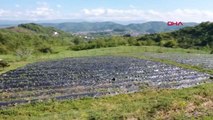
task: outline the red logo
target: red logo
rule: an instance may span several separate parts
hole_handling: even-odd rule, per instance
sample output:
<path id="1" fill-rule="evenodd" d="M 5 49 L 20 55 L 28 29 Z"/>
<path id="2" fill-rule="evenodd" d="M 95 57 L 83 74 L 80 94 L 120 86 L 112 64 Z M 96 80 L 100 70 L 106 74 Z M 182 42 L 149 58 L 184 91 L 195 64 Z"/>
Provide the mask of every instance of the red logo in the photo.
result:
<path id="1" fill-rule="evenodd" d="M 166 23 L 168 24 L 166 25 L 171 26 L 175 26 L 173 25 L 178 26 L 182 26 L 184 24 L 181 22 L 174 22 L 170 21 Z"/>

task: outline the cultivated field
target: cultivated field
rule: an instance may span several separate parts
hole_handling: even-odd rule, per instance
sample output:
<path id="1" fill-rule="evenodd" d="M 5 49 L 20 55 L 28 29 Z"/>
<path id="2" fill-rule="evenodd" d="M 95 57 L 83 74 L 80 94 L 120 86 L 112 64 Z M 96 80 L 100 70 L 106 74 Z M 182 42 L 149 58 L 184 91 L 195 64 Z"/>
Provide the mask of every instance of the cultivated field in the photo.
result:
<path id="1" fill-rule="evenodd" d="M 173 60 L 169 61 L 162 61 L 159 57 L 159 49 L 165 54 L 187 54 L 196 57 L 195 53 L 200 53 L 205 60 L 212 64 L 211 59 L 205 59 L 204 56 L 208 56 L 205 51 L 174 49 L 155 47 L 127 47 L 106 48 L 80 51 L 68 51 L 60 48 L 59 53 L 33 56 L 25 60 L 20 60 L 14 56 L 10 55 L 0 56 L 11 62 L 11 66 L 3 70 L 3 74 L 0 75 L 0 92 L 1 100 L 0 104 L 2 107 L 0 111 L 0 119 L 57 119 L 61 118 L 68 119 L 138 119 L 170 119 L 205 118 L 211 118 L 213 109 L 212 99 L 212 83 L 192 88 L 185 88 L 208 82 L 212 82 L 212 69 L 205 66 L 196 66 L 196 68 L 190 64 L 180 63 Z M 171 90 L 174 88 L 184 88 L 179 90 Z M 81 98 L 81 100 L 67 100 L 75 98 L 77 99 Z M 4 107 L 2 106 L 15 105 L 12 107 Z M 25 103 L 25 105 L 16 105 L 20 103 Z M 193 109 L 187 110 L 190 106 Z M 208 70 L 207 74 L 204 70 Z M 126 93 L 132 93 L 126 95 Z M 108 97 L 104 97 L 106 94 Z"/>
<path id="2" fill-rule="evenodd" d="M 61 99 L 76 98 L 89 96 L 94 97 L 105 95 L 112 95 L 122 93 L 139 92 L 141 84 L 146 84 L 149 86 L 163 88 L 180 88 L 193 86 L 204 82 L 211 77 L 210 75 L 190 70 L 186 70 L 181 68 L 156 62 L 155 62 L 127 57 L 109 57 L 93 57 L 71 58 L 60 60 L 55 61 L 43 62 L 27 65 L 26 67 L 20 68 L 16 70 L 5 73 L 0 76 L 0 81 L 1 99 L 0 106 L 12 104 L 16 104 L 20 103 L 52 98 Z"/>
<path id="3" fill-rule="evenodd" d="M 187 53 L 183 54 L 179 53 L 144 53 L 144 55 L 150 57 L 154 58 L 158 58 L 162 59 L 171 60 L 179 63 L 186 64 L 187 64 L 200 67 L 208 69 L 213 69 L 213 55 L 211 54 L 191 54 Z"/>

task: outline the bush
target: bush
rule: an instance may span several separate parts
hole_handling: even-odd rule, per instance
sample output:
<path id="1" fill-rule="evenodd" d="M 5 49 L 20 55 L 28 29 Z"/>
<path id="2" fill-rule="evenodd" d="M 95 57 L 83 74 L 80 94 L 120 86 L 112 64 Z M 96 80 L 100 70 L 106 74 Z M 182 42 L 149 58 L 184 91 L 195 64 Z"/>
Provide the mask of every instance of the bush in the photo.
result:
<path id="1" fill-rule="evenodd" d="M 209 53 L 212 54 L 213 54 L 213 50 Z"/>
<path id="2" fill-rule="evenodd" d="M 9 63 L 3 60 L 0 60 L 0 67 L 4 69 L 5 67 L 9 67 L 10 66 Z"/>
<path id="3" fill-rule="evenodd" d="M 38 51 L 42 53 L 53 53 L 53 51 L 51 47 L 41 47 L 43 48 L 39 48 Z"/>
<path id="4" fill-rule="evenodd" d="M 130 46 L 135 45 L 137 44 L 137 40 L 131 37 L 127 40 L 128 42 L 128 43 Z"/>
<path id="5" fill-rule="evenodd" d="M 78 45 L 84 42 L 84 40 L 78 37 L 75 37 L 73 41 L 74 44 L 77 45 Z"/>
<path id="6" fill-rule="evenodd" d="M 159 48 L 159 50 L 158 48 L 156 52 L 159 53 L 163 53 L 163 52 L 162 48 Z"/>
<path id="7" fill-rule="evenodd" d="M 16 51 L 16 56 L 20 58 L 21 59 L 27 59 L 30 55 L 31 57 L 32 52 L 33 51 L 27 48 L 21 48 L 17 50 Z"/>
<path id="8" fill-rule="evenodd" d="M 177 42 L 174 40 L 169 40 L 171 41 L 167 41 L 164 45 L 164 47 L 171 47 L 172 48 L 177 46 Z"/>
<path id="9" fill-rule="evenodd" d="M 1 45 L 0 46 L 0 54 L 7 54 L 8 52 L 7 48 L 5 46 Z"/>

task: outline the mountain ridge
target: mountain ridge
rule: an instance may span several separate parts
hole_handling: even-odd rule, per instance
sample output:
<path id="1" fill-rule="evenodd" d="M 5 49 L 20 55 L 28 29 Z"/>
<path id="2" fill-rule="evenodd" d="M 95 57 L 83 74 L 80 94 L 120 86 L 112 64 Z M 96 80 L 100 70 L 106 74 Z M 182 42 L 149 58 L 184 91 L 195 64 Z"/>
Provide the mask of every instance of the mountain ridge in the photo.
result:
<path id="1" fill-rule="evenodd" d="M 105 31 L 109 30 L 113 31 L 117 29 L 127 32 L 139 32 L 144 34 L 145 33 L 150 33 L 167 32 L 177 30 L 178 30 L 184 27 L 194 26 L 198 24 L 196 23 L 190 22 L 182 23 L 185 25 L 181 26 L 168 26 L 166 22 L 160 21 L 153 21 L 142 23 L 133 23 L 126 25 L 121 24 L 108 21 L 106 22 L 74 22 L 56 23 L 42 23 L 41 25 L 54 27 L 67 32 L 74 32 L 72 33 L 82 32 L 101 31 Z"/>

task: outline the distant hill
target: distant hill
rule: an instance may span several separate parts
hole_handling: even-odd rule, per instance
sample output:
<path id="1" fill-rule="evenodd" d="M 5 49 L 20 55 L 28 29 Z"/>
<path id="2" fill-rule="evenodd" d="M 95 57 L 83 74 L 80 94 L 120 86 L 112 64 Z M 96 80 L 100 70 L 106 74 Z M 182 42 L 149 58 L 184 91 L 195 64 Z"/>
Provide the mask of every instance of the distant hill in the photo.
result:
<path id="1" fill-rule="evenodd" d="M 74 22 L 67 22 L 67 23 L 51 24 L 41 24 L 45 26 L 50 26 L 63 30 L 67 32 L 84 32 L 99 31 L 111 30 L 118 29 L 124 29 L 125 27 L 123 25 L 111 22 L 93 22 L 95 23 L 87 22 L 82 22 L 78 23 Z"/>
<path id="2" fill-rule="evenodd" d="M 189 26 L 194 26 L 198 24 L 196 23 L 184 23 L 184 25 L 182 26 L 167 26 L 167 23 L 165 22 L 155 22 L 156 21 L 152 22 L 142 23 L 134 24 L 124 25 L 116 23 L 110 22 L 82 22 L 76 23 L 76 22 L 58 23 L 60 24 L 54 23 L 45 23 L 41 25 L 47 26 L 51 26 L 67 32 L 75 32 L 73 33 L 80 32 L 94 32 L 94 31 L 98 32 L 109 31 L 113 31 L 128 32 L 134 32 L 147 33 L 151 33 L 166 32 L 180 29 L 181 28 Z"/>

